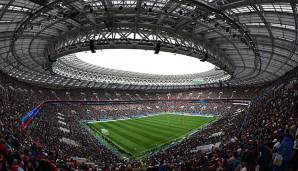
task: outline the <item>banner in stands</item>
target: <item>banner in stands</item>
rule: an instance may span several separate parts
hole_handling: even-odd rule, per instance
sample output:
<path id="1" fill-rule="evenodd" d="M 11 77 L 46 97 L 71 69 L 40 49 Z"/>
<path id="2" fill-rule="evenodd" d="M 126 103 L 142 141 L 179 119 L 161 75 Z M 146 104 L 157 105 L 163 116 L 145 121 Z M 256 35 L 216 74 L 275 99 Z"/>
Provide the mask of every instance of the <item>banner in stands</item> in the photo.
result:
<path id="1" fill-rule="evenodd" d="M 25 116 L 22 120 L 21 124 L 21 128 L 25 128 L 31 123 L 33 119 L 37 117 L 41 110 L 41 106 L 43 105 L 39 105 L 36 107 Z"/>

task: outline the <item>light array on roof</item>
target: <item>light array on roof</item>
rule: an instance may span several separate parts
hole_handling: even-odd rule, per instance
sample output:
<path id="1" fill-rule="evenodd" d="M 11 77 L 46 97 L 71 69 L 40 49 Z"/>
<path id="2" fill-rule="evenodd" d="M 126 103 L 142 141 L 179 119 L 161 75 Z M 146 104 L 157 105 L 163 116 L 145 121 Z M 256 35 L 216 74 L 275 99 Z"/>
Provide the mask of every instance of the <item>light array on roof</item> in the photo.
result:
<path id="1" fill-rule="evenodd" d="M 297 1 L 271 0 L 249 2 L 251 1 L 233 0 L 216 1 L 212 0 L 145 0 L 141 1 L 135 0 L 122 1 L 118 0 L 77 0 L 69 1 L 9 0 L 0 2 L 0 70 L 21 80 L 39 84 L 72 87 L 88 87 L 134 89 L 187 89 L 199 87 L 215 87 L 220 85 L 213 76 L 209 75 L 210 83 L 198 86 L 186 84 L 190 78 L 185 78 L 180 87 L 178 80 L 168 83 L 161 82 L 159 78 L 147 80 L 142 80 L 144 84 L 149 81 L 152 86 L 138 85 L 129 86 L 129 80 L 121 79 L 126 85 L 100 82 L 82 67 L 74 70 L 73 66 L 69 67 L 67 63 L 52 63 L 62 57 L 78 52 L 89 50 L 89 41 L 94 40 L 96 49 L 141 49 L 154 50 L 157 41 L 161 42 L 161 51 L 186 55 L 201 59 L 207 54 L 207 61 L 218 67 L 215 73 L 217 79 L 220 74 L 224 79 L 228 75 L 232 77 L 222 85 L 236 85 L 261 84 L 275 80 L 298 65 L 298 55 L 297 51 L 298 35 Z M 103 78 L 116 81 L 115 75 L 109 75 Z M 54 74 L 55 67 L 61 71 L 62 75 Z M 139 81 L 141 77 L 137 75 L 134 81 Z M 197 82 L 201 82 L 201 77 L 197 77 Z M 168 86 L 174 82 L 176 86 Z"/>

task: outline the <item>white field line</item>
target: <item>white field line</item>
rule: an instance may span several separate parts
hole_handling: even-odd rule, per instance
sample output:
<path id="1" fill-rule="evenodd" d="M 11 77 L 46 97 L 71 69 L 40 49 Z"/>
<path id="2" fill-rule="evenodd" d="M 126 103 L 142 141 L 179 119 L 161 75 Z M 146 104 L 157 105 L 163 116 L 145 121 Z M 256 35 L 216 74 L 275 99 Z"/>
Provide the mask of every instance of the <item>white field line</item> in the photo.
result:
<path id="1" fill-rule="evenodd" d="M 206 117 L 215 117 L 212 115 L 205 115 L 197 114 L 181 113 L 156 113 L 158 114 L 142 115 L 141 115 L 137 117 L 128 118 L 112 119 L 110 121 L 110 119 L 95 121 L 88 121 L 87 119 L 87 123 L 91 123 L 104 122 L 110 122 L 123 120 L 127 120 L 141 118 L 156 116 L 161 115 L 167 114 L 174 115 L 178 115 L 191 116 Z"/>

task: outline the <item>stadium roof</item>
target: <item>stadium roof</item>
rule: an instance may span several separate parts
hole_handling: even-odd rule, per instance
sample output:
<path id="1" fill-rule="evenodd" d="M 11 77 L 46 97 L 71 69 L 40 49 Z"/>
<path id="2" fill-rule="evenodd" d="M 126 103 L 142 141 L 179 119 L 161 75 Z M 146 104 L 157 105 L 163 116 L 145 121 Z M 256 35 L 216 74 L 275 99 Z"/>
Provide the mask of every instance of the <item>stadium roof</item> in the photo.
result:
<path id="1" fill-rule="evenodd" d="M 259 84 L 269 82 L 274 80 L 293 68 L 297 66 L 297 1 L 293 0 L 206 0 L 57 0 L 1 0 L 0 5 L 0 69 L 12 76 L 25 81 L 40 84 L 73 87 L 91 87 L 133 89 L 185 89 L 210 86 L 219 86 L 218 80 L 223 80 L 223 86 L 228 84 L 237 85 Z M 95 49 L 142 49 L 155 50 L 160 42 L 160 50 L 170 52 L 192 56 L 213 63 L 219 68 L 196 79 L 178 79 L 169 77 L 166 81 L 155 78 L 148 81 L 143 74 L 128 78 L 89 72 L 89 65 L 75 62 L 77 60 L 73 53 L 89 50 L 90 46 L 90 40 L 94 40 Z M 68 75 L 59 75 L 67 71 Z M 141 80 L 143 84 L 138 84 Z"/>

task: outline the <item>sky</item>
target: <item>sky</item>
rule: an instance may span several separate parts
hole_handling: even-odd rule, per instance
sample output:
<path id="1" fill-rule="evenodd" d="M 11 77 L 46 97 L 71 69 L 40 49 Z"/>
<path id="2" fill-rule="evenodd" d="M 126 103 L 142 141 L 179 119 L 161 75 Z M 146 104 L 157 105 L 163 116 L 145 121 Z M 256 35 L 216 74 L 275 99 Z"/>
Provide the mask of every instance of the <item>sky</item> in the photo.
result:
<path id="1" fill-rule="evenodd" d="M 178 75 L 198 73 L 210 70 L 216 67 L 212 64 L 207 62 L 201 62 L 199 59 L 183 55 L 160 51 L 159 54 L 154 54 L 154 51 L 150 50 L 128 49 L 108 49 L 104 50 L 97 50 L 96 53 L 92 53 L 89 51 L 76 53 L 76 56 L 83 61 L 88 63 L 102 67 L 135 72 L 151 74 L 168 75 Z"/>

